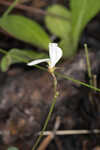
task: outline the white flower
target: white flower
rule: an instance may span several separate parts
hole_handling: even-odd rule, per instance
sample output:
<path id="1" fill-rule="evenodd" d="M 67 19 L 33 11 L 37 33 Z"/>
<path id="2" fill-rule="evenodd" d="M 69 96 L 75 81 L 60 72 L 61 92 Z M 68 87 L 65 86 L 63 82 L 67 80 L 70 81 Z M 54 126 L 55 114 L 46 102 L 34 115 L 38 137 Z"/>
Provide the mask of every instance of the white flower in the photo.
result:
<path id="1" fill-rule="evenodd" d="M 38 59 L 28 63 L 28 64 L 26 65 L 31 66 L 44 62 L 47 62 L 49 66 L 49 68 L 48 66 L 49 70 L 54 70 L 56 63 L 59 61 L 63 54 L 62 51 L 62 49 L 58 47 L 57 43 L 49 43 L 49 57 L 51 58 L 42 59 Z"/>

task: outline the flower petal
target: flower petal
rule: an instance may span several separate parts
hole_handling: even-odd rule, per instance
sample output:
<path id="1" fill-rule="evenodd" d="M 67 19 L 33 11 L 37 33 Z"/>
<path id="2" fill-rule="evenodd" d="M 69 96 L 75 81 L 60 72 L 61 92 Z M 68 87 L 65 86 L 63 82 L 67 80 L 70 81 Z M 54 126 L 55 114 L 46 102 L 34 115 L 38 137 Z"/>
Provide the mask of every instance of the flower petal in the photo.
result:
<path id="1" fill-rule="evenodd" d="M 31 66 L 44 62 L 49 62 L 51 60 L 48 58 L 46 59 L 39 59 L 32 61 L 26 64 L 29 66 Z"/>
<path id="2" fill-rule="evenodd" d="M 50 43 L 49 45 L 49 49 L 50 63 L 50 67 L 53 68 L 60 59 L 61 58 L 63 54 L 62 49 L 58 47 L 57 43 Z"/>

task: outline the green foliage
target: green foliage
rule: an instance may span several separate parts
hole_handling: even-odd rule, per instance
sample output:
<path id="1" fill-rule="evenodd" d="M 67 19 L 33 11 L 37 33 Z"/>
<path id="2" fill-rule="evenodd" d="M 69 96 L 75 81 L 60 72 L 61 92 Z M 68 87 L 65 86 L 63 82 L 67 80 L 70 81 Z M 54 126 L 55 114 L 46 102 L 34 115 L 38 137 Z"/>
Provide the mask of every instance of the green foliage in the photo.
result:
<path id="1" fill-rule="evenodd" d="M 47 9 L 47 13 L 55 14 L 56 15 L 61 16 L 63 18 L 52 15 L 53 16 L 48 16 L 48 14 L 45 18 L 45 21 L 48 28 L 52 33 L 61 38 L 60 44 L 64 52 L 64 57 L 69 57 L 75 54 L 75 52 L 76 52 L 79 40 L 81 34 L 88 22 L 99 12 L 100 8 L 100 0 L 96 0 L 94 3 L 94 0 L 80 0 L 74 1 L 76 0 L 70 0 L 70 4 L 71 10 L 69 14 L 69 12 L 65 7 L 58 5 L 54 5 L 50 7 Z M 63 16 L 64 17 L 66 18 L 64 20 Z"/>
<path id="2" fill-rule="evenodd" d="M 45 18 L 45 22 L 47 27 L 51 32 L 52 33 L 59 37 L 64 38 L 64 37 L 68 37 L 71 29 L 71 25 L 70 22 L 71 16 L 69 11 L 64 7 L 60 5 L 52 5 L 54 6 L 49 7 L 48 6 L 47 13 L 51 13 L 56 15 L 47 15 Z"/>
<path id="3" fill-rule="evenodd" d="M 71 11 L 72 15 L 72 35 L 74 47 L 75 50 L 77 47 L 80 36 L 80 35 L 87 24 L 100 10 L 100 0 L 76 0 L 77 1 L 73 0 L 70 0 Z"/>
<path id="4" fill-rule="evenodd" d="M 7 70 L 11 64 L 18 63 L 22 63 L 20 62 L 24 63 L 28 63 L 27 62 L 32 59 L 44 58 L 45 56 L 45 55 L 43 52 L 42 54 L 29 50 L 23 50 L 14 48 L 12 49 L 2 58 L 1 63 L 1 69 L 4 73 L 4 71 L 8 71 Z"/>
<path id="5" fill-rule="evenodd" d="M 50 31 L 52 33 L 57 36 L 61 38 L 61 40 L 59 44 L 59 45 L 63 50 L 63 55 L 65 58 L 68 57 L 72 56 L 73 52 L 72 49 L 71 30 L 71 15 L 69 11 L 64 7 L 60 5 L 54 5 L 50 7 L 48 7 L 47 12 L 47 13 L 51 14 L 55 14 L 53 15 L 47 15 L 45 18 L 45 22 L 47 27 Z"/>
<path id="6" fill-rule="evenodd" d="M 3 29 L 16 38 L 18 38 L 18 39 L 29 43 L 37 46 L 41 48 L 48 49 L 48 44 L 50 41 L 50 40 L 47 34 L 39 24 L 34 21 L 31 20 L 23 16 L 15 15 L 7 15 L 9 16 L 2 17 L 0 20 L 0 25 Z"/>
<path id="7" fill-rule="evenodd" d="M 78 44 L 80 36 L 88 22 L 99 12 L 100 8 L 100 0 L 95 0 L 97 1 L 91 0 L 70 0 L 70 6 L 71 10 L 70 11 L 66 8 L 64 6 L 58 5 L 49 6 L 47 10 L 47 14 L 45 17 L 45 21 L 46 25 L 50 32 L 60 38 L 59 46 L 63 49 L 64 56 L 65 58 L 70 57 L 75 54 Z M 0 27 L 4 29 L 7 32 L 16 38 L 25 42 L 27 42 L 40 48 L 42 48 L 46 50 L 48 49 L 48 45 L 51 41 L 48 35 L 40 25 L 33 20 L 31 20 L 23 16 L 17 15 L 10 15 L 8 14 L 13 8 L 17 1 L 18 0 L 15 0 L 15 2 L 12 7 L 11 5 L 8 9 L 0 19 Z M 37 53 L 36 56 L 33 51 L 25 50 L 27 51 L 16 50 L 18 49 L 13 49 L 5 55 L 3 58 L 1 62 L 1 67 L 2 71 L 6 71 L 8 69 L 9 65 L 20 62 L 25 62 L 31 59 L 35 59 L 37 54 L 38 58 L 41 58 L 41 54 Z M 32 52 L 31 56 L 30 54 Z"/>
<path id="8" fill-rule="evenodd" d="M 6 150 L 18 150 L 18 148 L 14 147 L 10 147 Z"/>
<path id="9" fill-rule="evenodd" d="M 70 37 L 69 39 L 68 37 L 64 39 L 62 39 L 59 43 L 60 48 L 61 47 L 63 51 L 63 55 L 65 55 L 62 57 L 66 58 L 71 57 L 73 55 L 74 55 L 75 52 L 74 52 L 72 48 L 73 48 L 72 42 Z"/>

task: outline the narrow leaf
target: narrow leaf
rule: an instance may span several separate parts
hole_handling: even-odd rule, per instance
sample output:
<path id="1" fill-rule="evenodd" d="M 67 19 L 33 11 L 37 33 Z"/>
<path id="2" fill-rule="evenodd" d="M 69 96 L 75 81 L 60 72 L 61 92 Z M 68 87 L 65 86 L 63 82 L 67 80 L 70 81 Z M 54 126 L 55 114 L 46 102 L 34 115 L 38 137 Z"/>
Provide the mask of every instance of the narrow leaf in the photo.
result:
<path id="1" fill-rule="evenodd" d="M 9 15 L 5 17 L 2 17 L 0 20 L 0 25 L 3 29 L 16 38 L 18 38 L 18 39 L 29 43 L 39 47 L 41 48 L 48 49 L 48 44 L 50 41 L 50 40 L 47 34 L 39 24 L 34 21 L 31 20 L 23 16 L 13 15 Z"/>
<path id="2" fill-rule="evenodd" d="M 47 13 L 55 14 L 53 15 L 46 15 L 45 20 L 47 28 L 52 32 L 50 33 L 52 33 L 59 37 L 67 37 L 65 36 L 69 34 L 71 29 L 70 18 L 70 12 L 67 10 L 68 9 L 60 5 L 54 5 L 49 7 L 48 6 Z"/>
<path id="3" fill-rule="evenodd" d="M 27 50 L 13 49 L 12 49 L 2 58 L 1 63 L 1 69 L 3 72 L 7 71 L 7 70 L 11 64 L 18 63 L 26 63 L 31 60 L 40 58 L 44 58 L 45 56 L 46 55 L 42 53 L 42 54 L 34 52 L 35 51 Z"/>

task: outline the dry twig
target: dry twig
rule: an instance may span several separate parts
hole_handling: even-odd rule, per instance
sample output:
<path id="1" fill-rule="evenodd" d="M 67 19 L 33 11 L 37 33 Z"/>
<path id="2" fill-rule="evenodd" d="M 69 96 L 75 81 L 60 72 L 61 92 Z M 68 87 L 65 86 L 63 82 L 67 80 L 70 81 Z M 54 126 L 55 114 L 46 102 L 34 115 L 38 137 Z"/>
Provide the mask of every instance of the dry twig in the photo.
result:
<path id="1" fill-rule="evenodd" d="M 44 139 L 40 145 L 37 150 L 45 150 L 49 144 L 52 140 L 53 139 L 54 139 L 56 131 L 59 127 L 60 125 L 60 117 L 57 117 L 56 120 L 53 131 Z"/>
<path id="2" fill-rule="evenodd" d="M 56 131 L 56 133 L 54 134 L 59 135 L 69 135 L 82 134 L 92 134 L 90 133 L 99 134 L 100 132 L 100 130 L 98 129 L 93 129 L 95 130 L 90 131 L 92 130 L 60 130 Z M 46 131 L 42 134 L 45 135 L 49 135 L 53 132 L 49 131 Z M 39 132 L 39 134 L 40 134 L 40 133 Z"/>

